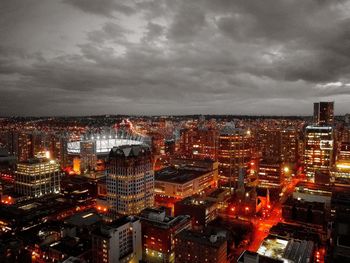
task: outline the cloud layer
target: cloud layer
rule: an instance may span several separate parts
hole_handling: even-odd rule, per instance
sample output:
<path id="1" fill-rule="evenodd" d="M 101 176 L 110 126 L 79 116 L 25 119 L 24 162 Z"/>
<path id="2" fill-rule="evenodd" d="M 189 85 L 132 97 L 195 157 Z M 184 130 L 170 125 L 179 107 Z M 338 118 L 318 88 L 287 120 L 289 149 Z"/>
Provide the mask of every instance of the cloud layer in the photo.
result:
<path id="1" fill-rule="evenodd" d="M 267 0 L 263 1 L 243 0 L 161 0 L 131 1 L 103 0 L 97 4 L 95 0 L 64 0 L 60 2 L 37 0 L 0 2 L 0 67 L 0 115 L 79 115 L 111 113 L 132 114 L 241 114 L 304 115 L 311 114 L 313 101 L 324 100 L 335 100 L 337 114 L 349 112 L 350 79 L 350 1 L 304 0 Z"/>

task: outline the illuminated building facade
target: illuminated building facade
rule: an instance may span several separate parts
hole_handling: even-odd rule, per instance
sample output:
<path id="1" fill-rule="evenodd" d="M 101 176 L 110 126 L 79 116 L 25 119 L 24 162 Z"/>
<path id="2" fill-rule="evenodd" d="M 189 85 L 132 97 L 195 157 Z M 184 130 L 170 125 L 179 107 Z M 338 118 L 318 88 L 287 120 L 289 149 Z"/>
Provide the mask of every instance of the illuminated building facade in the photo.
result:
<path id="1" fill-rule="evenodd" d="M 218 141 L 218 132 L 217 130 L 212 128 L 201 127 L 199 128 L 198 128 L 196 136 L 194 142 L 192 151 L 193 155 L 194 158 L 205 159 L 210 159 L 215 160 L 217 159 Z"/>
<path id="2" fill-rule="evenodd" d="M 52 160 L 44 159 L 30 159 L 23 162 L 18 163 L 16 172 L 15 189 L 17 193 L 23 195 L 33 197 L 37 197 L 48 194 L 55 193 L 59 193 L 60 189 L 60 168 L 56 161 Z"/>
<path id="3" fill-rule="evenodd" d="M 336 163 L 334 168 L 331 171 L 331 182 L 337 185 L 350 186 L 350 143 L 348 142 L 342 142 L 339 150 L 337 153 Z"/>
<path id="4" fill-rule="evenodd" d="M 232 179 L 236 181 L 238 177 L 240 168 L 241 169 L 247 170 L 249 166 L 252 159 L 253 151 L 253 139 L 251 134 L 249 130 L 237 128 L 232 124 L 229 123 L 220 131 L 219 140 L 218 158 L 219 166 L 219 179 L 223 181 L 228 181 Z"/>
<path id="5" fill-rule="evenodd" d="M 180 131 L 180 154 L 188 158 L 207 159 L 217 160 L 218 142 L 218 132 L 215 128 L 207 127 L 200 126 L 202 127 L 198 127 L 189 129 L 184 129 Z"/>
<path id="6" fill-rule="evenodd" d="M 281 188 L 283 187 L 284 179 L 284 172 L 282 164 L 280 163 L 261 162 L 259 165 L 258 176 L 259 180 L 259 184 L 260 186 L 269 187 L 274 187 Z"/>
<path id="7" fill-rule="evenodd" d="M 92 263 L 138 263 L 142 258 L 141 224 L 139 219 L 132 217 L 128 217 L 124 216 L 109 224 L 104 224 L 92 234 Z"/>
<path id="8" fill-rule="evenodd" d="M 314 103 L 314 124 L 319 125 L 324 125 L 333 126 L 334 122 L 334 102 L 316 102 L 318 103 Z"/>
<path id="9" fill-rule="evenodd" d="M 327 176 L 329 181 L 329 177 L 330 169 L 333 163 L 333 146 L 334 148 L 333 128 L 329 126 L 307 126 L 305 133 L 304 159 L 305 171 L 307 177 L 309 181 L 315 182 L 315 177 L 323 175 L 326 177 L 323 182 L 327 183 Z"/>
<path id="10" fill-rule="evenodd" d="M 150 148 L 145 145 L 125 145 L 123 146 L 115 147 L 110 151 L 108 168 L 106 181 L 107 187 L 107 200 L 108 200 L 111 212 L 119 214 L 129 215 L 133 215 L 137 214 L 146 207 L 152 207 L 154 204 L 154 172 L 152 166 L 152 156 Z"/>
<path id="11" fill-rule="evenodd" d="M 175 217 L 166 216 L 166 213 L 164 209 L 155 209 L 147 208 L 141 212 L 140 217 L 142 229 L 143 258 L 144 262 L 157 263 L 173 263 L 175 260 L 175 244 L 174 246 L 175 236 L 183 230 L 191 228 L 191 222 L 190 217 L 186 215 L 182 215 Z"/>
<path id="12" fill-rule="evenodd" d="M 286 163 L 296 163 L 298 159 L 298 130 L 293 127 L 288 127 L 283 129 L 279 128 L 263 128 L 258 130 L 256 134 L 256 141 L 258 149 L 260 155 L 264 160 L 268 160 L 276 162 L 279 161 Z"/>
<path id="13" fill-rule="evenodd" d="M 218 235 L 205 235 L 204 233 L 187 230 L 183 230 L 175 239 L 175 257 L 176 255 L 175 263 L 205 263 L 209 262 L 222 263 L 227 263 L 227 242 L 226 237 Z"/>

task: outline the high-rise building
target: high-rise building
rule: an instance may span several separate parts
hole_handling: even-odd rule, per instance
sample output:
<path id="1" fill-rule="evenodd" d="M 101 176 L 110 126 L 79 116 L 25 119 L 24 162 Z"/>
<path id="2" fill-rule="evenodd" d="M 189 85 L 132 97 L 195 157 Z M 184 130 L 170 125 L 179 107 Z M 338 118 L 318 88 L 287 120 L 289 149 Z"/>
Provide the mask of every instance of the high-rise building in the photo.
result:
<path id="1" fill-rule="evenodd" d="M 324 183 L 327 183 L 327 177 L 329 182 L 329 177 L 330 169 L 333 163 L 333 151 L 334 143 L 333 128 L 329 126 L 306 126 L 305 136 L 304 157 L 305 171 L 306 175 L 309 181 L 316 182 L 316 177 L 323 178 Z"/>
<path id="2" fill-rule="evenodd" d="M 248 169 L 253 153 L 253 146 L 252 137 L 250 131 L 245 129 L 237 128 L 233 124 L 229 123 L 220 131 L 219 140 L 218 160 L 219 164 L 219 177 L 221 181 L 236 181 L 238 177 L 240 169 Z"/>
<path id="3" fill-rule="evenodd" d="M 81 151 L 80 156 L 81 157 L 80 162 L 80 170 L 83 171 L 90 171 L 94 169 L 96 167 L 97 161 L 96 149 L 95 142 L 91 140 L 92 141 L 88 141 L 80 142 Z"/>
<path id="4" fill-rule="evenodd" d="M 216 160 L 217 156 L 218 144 L 217 140 L 218 138 L 218 132 L 215 128 L 202 126 L 198 127 L 189 129 L 184 129 L 180 131 L 180 154 L 185 157 L 189 158 L 204 159 L 209 159 Z"/>
<path id="5" fill-rule="evenodd" d="M 264 127 L 264 128 L 257 130 L 256 136 L 256 140 L 259 153 L 261 158 L 265 160 L 277 161 L 280 160 L 281 154 L 281 132 L 280 128 L 270 128 Z"/>
<path id="6" fill-rule="evenodd" d="M 54 160 L 42 159 L 34 158 L 18 163 L 16 172 L 15 187 L 16 192 L 23 195 L 33 197 L 39 197 L 43 195 L 54 193 L 58 193 L 60 190 L 60 168 L 58 163 Z"/>
<path id="7" fill-rule="evenodd" d="M 17 142 L 15 145 L 15 152 L 17 155 L 18 161 L 25 161 L 34 157 L 34 143 L 33 136 L 32 134 L 22 133 L 16 133 L 14 134 L 15 138 L 15 142 Z"/>
<path id="8" fill-rule="evenodd" d="M 92 263 L 138 263 L 142 258 L 141 223 L 140 225 L 140 220 L 133 217 L 124 216 L 109 224 L 104 224 L 98 229 L 92 233 Z"/>
<path id="9" fill-rule="evenodd" d="M 318 103 L 314 103 L 314 124 L 319 125 L 328 125 L 332 126 L 334 123 L 334 102 L 316 102 Z"/>
<path id="10" fill-rule="evenodd" d="M 263 129 L 259 129 L 256 134 L 256 141 L 260 156 L 262 159 L 275 162 L 296 163 L 298 159 L 298 133 L 297 129 L 291 126 L 283 129 L 279 128 L 270 128 L 264 127 Z"/>
<path id="11" fill-rule="evenodd" d="M 145 145 L 126 145 L 115 147 L 110 151 L 109 158 L 109 162 L 107 170 L 107 199 L 112 213 L 128 215 L 133 215 L 138 214 L 141 210 L 154 205 L 154 172 L 152 166 L 152 156 L 150 148 Z"/>
<path id="12" fill-rule="evenodd" d="M 285 129 L 281 130 L 281 148 L 280 152 L 281 156 L 281 161 L 285 163 L 296 163 L 298 160 L 298 138 L 299 134 L 297 129 L 292 127 L 290 127 Z"/>

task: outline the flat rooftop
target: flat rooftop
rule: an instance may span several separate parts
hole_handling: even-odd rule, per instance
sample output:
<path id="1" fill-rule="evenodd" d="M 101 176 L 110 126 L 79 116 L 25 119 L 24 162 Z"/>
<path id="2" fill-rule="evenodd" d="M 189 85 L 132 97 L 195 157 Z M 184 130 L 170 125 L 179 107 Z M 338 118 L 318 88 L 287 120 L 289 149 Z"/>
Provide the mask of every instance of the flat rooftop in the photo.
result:
<path id="1" fill-rule="evenodd" d="M 218 248 L 220 247 L 227 241 L 225 237 L 221 236 L 215 236 L 217 237 L 211 240 L 211 236 L 201 232 L 198 232 L 190 230 L 183 230 L 185 231 L 181 231 L 178 235 L 178 238 L 185 240 L 192 241 L 196 243 L 210 247 Z"/>
<path id="2" fill-rule="evenodd" d="M 28 159 L 24 161 L 19 162 L 19 164 L 24 164 L 28 165 L 33 164 L 46 163 L 50 162 L 50 159 L 46 158 L 30 158 L 32 159 Z"/>
<path id="3" fill-rule="evenodd" d="M 166 216 L 165 214 L 165 210 L 160 208 L 147 208 L 140 212 L 140 220 L 143 222 L 147 222 L 158 228 L 167 229 L 179 225 L 188 221 L 189 222 L 190 221 L 190 217 L 186 215 L 182 215 L 175 217 Z"/>
<path id="4" fill-rule="evenodd" d="M 207 171 L 201 171 L 193 170 L 171 167 L 167 167 L 155 173 L 155 179 L 156 181 L 160 181 L 172 183 L 183 184 L 187 182 L 191 181 L 207 173 Z"/>
<path id="5" fill-rule="evenodd" d="M 190 196 L 178 202 L 180 204 L 195 206 L 199 206 L 203 207 L 208 208 L 214 205 L 216 205 L 216 202 L 214 201 L 209 200 L 196 196 Z"/>
<path id="6" fill-rule="evenodd" d="M 295 192 L 301 192 L 299 193 L 306 192 L 310 192 L 317 193 L 323 195 L 331 195 L 332 191 L 332 189 L 331 187 L 326 185 L 308 182 L 300 182 L 296 185 Z"/>
<path id="7" fill-rule="evenodd" d="M 312 209 L 312 210 L 316 210 L 323 211 L 325 210 L 325 204 L 322 202 L 315 202 L 305 201 L 301 199 L 301 200 L 296 199 L 291 196 L 285 201 L 284 205 L 292 206 L 297 205 L 297 207 L 302 207 L 306 209 L 308 209 L 311 205 Z"/>
<path id="8" fill-rule="evenodd" d="M 312 259 L 312 255 L 314 247 L 314 243 L 311 241 L 291 239 L 289 240 L 275 236 L 270 235 L 266 238 L 265 238 L 258 250 L 258 254 L 272 258 L 283 260 L 289 260 L 293 262 L 308 263 Z"/>
<path id="9" fill-rule="evenodd" d="M 110 237 L 110 230 L 116 229 L 124 225 L 129 223 L 133 223 L 140 219 L 137 218 L 132 216 L 123 216 L 109 223 L 102 223 L 100 227 L 93 232 L 95 235 L 102 236 L 108 238 Z"/>
<path id="10" fill-rule="evenodd" d="M 89 226 L 101 221 L 101 217 L 96 213 L 91 211 L 88 211 L 84 212 L 76 214 L 69 218 L 65 220 L 65 223 L 76 226 Z"/>

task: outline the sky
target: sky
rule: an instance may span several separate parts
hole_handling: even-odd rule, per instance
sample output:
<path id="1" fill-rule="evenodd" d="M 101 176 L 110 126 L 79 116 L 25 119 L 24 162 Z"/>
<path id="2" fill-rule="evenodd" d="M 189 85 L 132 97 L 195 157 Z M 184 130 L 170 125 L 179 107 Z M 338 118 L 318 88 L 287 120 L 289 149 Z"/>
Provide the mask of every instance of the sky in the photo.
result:
<path id="1" fill-rule="evenodd" d="M 125 114 L 157 115 L 168 114 L 311 115 L 314 101 L 335 101 L 336 114 L 350 113 L 350 1 L 336 0 L 127 0 L 0 0 L 0 116 L 23 116 Z"/>

